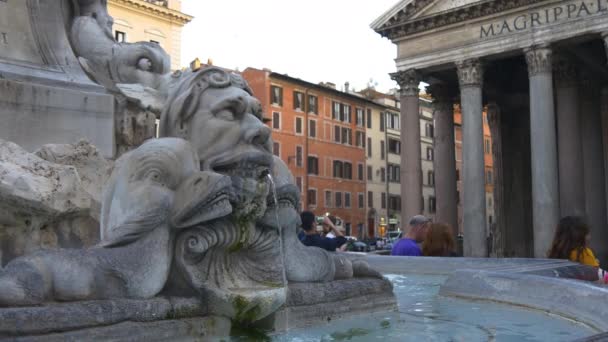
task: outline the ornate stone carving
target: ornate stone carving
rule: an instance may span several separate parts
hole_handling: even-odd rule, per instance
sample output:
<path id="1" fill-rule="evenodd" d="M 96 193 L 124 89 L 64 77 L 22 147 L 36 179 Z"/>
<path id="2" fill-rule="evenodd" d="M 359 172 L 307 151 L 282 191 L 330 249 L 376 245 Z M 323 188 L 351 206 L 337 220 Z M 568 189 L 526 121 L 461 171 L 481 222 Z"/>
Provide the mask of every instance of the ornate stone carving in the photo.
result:
<path id="1" fill-rule="evenodd" d="M 537 47 L 531 47 L 524 50 L 526 61 L 528 66 L 528 70 L 529 76 L 532 76 L 543 73 L 552 73 L 552 52 L 551 48 L 544 46 L 539 46 Z"/>
<path id="2" fill-rule="evenodd" d="M 463 61 L 457 63 L 457 70 L 459 82 L 461 88 L 466 87 L 481 87 L 483 83 L 484 71 L 483 66 L 479 60 L 475 59 Z"/>
<path id="3" fill-rule="evenodd" d="M 151 298 L 165 286 L 173 256 L 173 242 L 176 229 L 192 226 L 230 213 L 227 192 L 229 183 L 228 178 L 215 173 L 198 171 L 199 162 L 191 146 L 185 140 L 169 138 L 148 141 L 140 147 L 120 158 L 104 193 L 101 222 L 101 243 L 89 249 L 53 250 L 43 250 L 12 260 L 0 273 L 0 306 L 29 305 L 51 300 L 65 301 L 112 298 Z"/>
<path id="4" fill-rule="evenodd" d="M 444 83 L 437 83 L 430 85 L 426 88 L 426 92 L 432 96 L 434 100 L 434 108 L 435 112 L 442 113 L 452 113 L 453 111 L 454 98 L 456 95 L 456 90 L 448 85 Z"/>
<path id="5" fill-rule="evenodd" d="M 578 71 L 575 64 L 567 57 L 561 54 L 556 54 L 554 58 L 553 65 L 555 81 L 557 86 L 562 88 L 571 87 L 575 87 L 578 82 Z"/>
<path id="6" fill-rule="evenodd" d="M 405 71 L 400 71 L 390 74 L 391 78 L 399 84 L 401 92 L 401 96 L 419 96 L 419 85 L 421 80 L 421 76 L 419 72 L 415 70 L 407 70 Z"/>

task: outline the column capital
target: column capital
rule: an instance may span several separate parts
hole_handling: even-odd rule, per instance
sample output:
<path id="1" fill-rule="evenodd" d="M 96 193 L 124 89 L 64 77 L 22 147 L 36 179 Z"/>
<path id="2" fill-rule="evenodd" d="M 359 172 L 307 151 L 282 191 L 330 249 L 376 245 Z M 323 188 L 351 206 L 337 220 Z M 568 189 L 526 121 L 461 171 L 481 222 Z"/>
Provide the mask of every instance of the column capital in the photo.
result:
<path id="1" fill-rule="evenodd" d="M 419 84 L 421 80 L 421 76 L 419 72 L 413 69 L 408 70 L 395 72 L 390 74 L 391 79 L 397 82 L 400 87 L 402 97 L 403 96 L 419 96 L 420 89 L 419 88 Z"/>
<path id="2" fill-rule="evenodd" d="M 444 83 L 436 83 L 430 85 L 426 88 L 426 92 L 432 96 L 434 100 L 434 105 L 435 111 L 442 112 L 448 112 L 453 113 L 453 108 L 454 98 L 457 93 L 454 88 Z"/>
<path id="3" fill-rule="evenodd" d="M 576 66 L 571 59 L 561 54 L 555 54 L 553 61 L 553 67 L 555 80 L 557 87 L 563 88 L 576 87 L 578 80 L 578 71 Z"/>
<path id="4" fill-rule="evenodd" d="M 551 48 L 543 45 L 544 46 L 535 46 L 527 48 L 524 50 L 526 61 L 528 66 L 528 70 L 529 76 L 534 76 L 543 73 L 552 73 L 552 57 L 553 53 Z"/>
<path id="5" fill-rule="evenodd" d="M 459 82 L 461 88 L 466 87 L 481 87 L 483 83 L 484 72 L 482 63 L 477 59 L 471 59 L 469 60 L 461 61 L 456 63 Z"/>

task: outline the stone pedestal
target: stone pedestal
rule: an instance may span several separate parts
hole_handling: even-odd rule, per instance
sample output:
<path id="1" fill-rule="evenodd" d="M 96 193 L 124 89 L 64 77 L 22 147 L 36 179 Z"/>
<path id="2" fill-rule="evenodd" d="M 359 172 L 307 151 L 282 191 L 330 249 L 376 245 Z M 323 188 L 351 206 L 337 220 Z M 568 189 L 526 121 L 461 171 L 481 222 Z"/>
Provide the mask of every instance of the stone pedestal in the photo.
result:
<path id="1" fill-rule="evenodd" d="M 0 123 L 0 139 L 12 141 L 31 151 L 49 143 L 75 143 L 81 139 L 87 139 L 107 157 L 114 157 L 114 97 L 106 93 L 104 88 L 90 81 L 82 69 L 72 50 L 66 32 L 71 20 L 72 0 L 43 0 L 37 1 L 23 0 L 21 1 L 0 1 Z"/>
<path id="2" fill-rule="evenodd" d="M 400 170 L 401 174 L 401 213 L 402 221 L 407 223 L 412 216 L 422 214 L 422 179 L 419 116 L 419 91 L 420 75 L 414 70 L 409 70 L 391 74 L 391 77 L 400 85 L 401 91 L 401 95 L 400 99 L 401 103 L 401 166 Z"/>
<path id="3" fill-rule="evenodd" d="M 545 257 L 553 239 L 554 232 L 559 219 L 560 212 L 559 207 L 558 170 L 553 89 L 552 60 L 552 50 L 546 47 L 537 47 L 526 50 L 530 87 L 530 111 L 531 145 L 533 218 L 534 241 L 534 257 Z"/>
<path id="4" fill-rule="evenodd" d="M 473 60 L 458 64 L 458 73 L 460 85 L 463 128 L 463 193 L 464 256 L 487 257 L 486 226 L 485 170 L 484 153 L 482 90 L 483 78 L 483 69 L 479 61 Z"/>

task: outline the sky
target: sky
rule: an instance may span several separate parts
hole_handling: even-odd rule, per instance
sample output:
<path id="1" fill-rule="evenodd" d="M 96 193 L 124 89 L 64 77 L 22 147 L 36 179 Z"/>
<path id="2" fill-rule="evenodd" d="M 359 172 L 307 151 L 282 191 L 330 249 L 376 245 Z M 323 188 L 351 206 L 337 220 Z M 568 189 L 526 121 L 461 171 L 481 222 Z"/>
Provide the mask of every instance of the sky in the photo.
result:
<path id="1" fill-rule="evenodd" d="M 182 0 L 182 12 L 192 15 L 196 18 L 184 27 L 182 34 L 182 65 L 186 66 L 197 57 L 204 63 L 210 58 L 214 65 L 241 70 L 250 67 L 261 69 L 265 68 L 314 83 L 325 82 L 335 83 L 338 89 L 342 89 L 345 82 L 349 82 L 351 89 L 359 90 L 365 88 L 372 80 L 377 89 L 385 92 L 398 86 L 387 74 L 395 71 L 396 46 L 370 29 L 370 23 L 391 8 L 399 0 L 308 0 L 304 1 L 284 0 Z"/>

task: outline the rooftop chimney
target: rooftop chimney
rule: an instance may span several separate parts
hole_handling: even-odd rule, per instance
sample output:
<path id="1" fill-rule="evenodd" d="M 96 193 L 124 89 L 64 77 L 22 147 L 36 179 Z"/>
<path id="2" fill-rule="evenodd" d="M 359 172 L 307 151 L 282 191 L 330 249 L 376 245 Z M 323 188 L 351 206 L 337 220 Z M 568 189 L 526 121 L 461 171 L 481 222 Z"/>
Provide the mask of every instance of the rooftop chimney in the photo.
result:
<path id="1" fill-rule="evenodd" d="M 349 93 L 349 85 L 350 85 L 348 81 L 346 83 L 345 81 L 344 88 L 344 92 Z"/>

